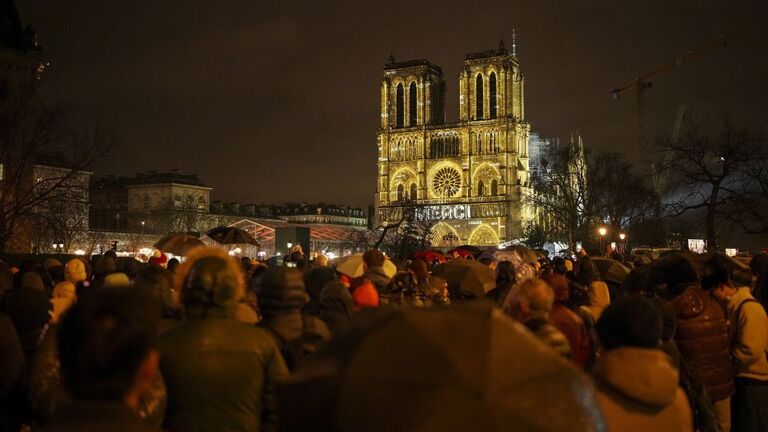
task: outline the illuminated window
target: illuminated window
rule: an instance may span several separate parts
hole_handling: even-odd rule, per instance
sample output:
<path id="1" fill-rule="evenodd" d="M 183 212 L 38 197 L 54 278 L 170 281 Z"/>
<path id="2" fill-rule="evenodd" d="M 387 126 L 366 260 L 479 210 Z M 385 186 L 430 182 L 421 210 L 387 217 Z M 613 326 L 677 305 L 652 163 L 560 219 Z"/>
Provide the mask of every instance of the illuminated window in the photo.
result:
<path id="1" fill-rule="evenodd" d="M 497 114 L 497 97 L 496 80 L 496 76 L 494 72 L 492 72 L 489 77 L 489 102 L 490 118 L 496 118 Z"/>
<path id="2" fill-rule="evenodd" d="M 410 187 L 410 198 L 413 202 L 414 201 L 417 199 L 417 187 L 415 183 L 412 183 Z"/>
<path id="3" fill-rule="evenodd" d="M 415 82 L 411 82 L 409 89 L 409 126 L 415 126 L 417 123 L 417 88 Z"/>
<path id="4" fill-rule="evenodd" d="M 484 100 L 483 78 L 481 74 L 478 74 L 476 78 L 476 119 L 483 119 L 484 105 Z"/>
<path id="5" fill-rule="evenodd" d="M 404 126 L 404 88 L 401 82 L 397 87 L 396 92 L 396 127 L 400 128 Z"/>

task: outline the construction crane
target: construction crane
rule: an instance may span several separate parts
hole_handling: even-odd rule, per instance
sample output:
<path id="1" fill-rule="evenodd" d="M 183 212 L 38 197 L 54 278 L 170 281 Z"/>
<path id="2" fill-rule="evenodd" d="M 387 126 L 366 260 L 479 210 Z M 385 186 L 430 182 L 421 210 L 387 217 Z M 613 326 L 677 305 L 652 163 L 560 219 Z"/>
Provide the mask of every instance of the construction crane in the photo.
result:
<path id="1" fill-rule="evenodd" d="M 698 48 L 690 50 L 685 54 L 675 59 L 670 63 L 662 66 L 631 81 L 622 86 L 611 89 L 610 92 L 613 98 L 617 99 L 626 91 L 634 88 L 636 93 L 636 103 L 638 127 L 638 136 L 639 144 L 641 149 L 646 149 L 645 110 L 645 91 L 652 87 L 652 83 L 650 79 L 660 74 L 671 70 L 681 65 L 696 56 L 719 46 L 724 48 L 728 45 L 725 35 L 721 34 L 717 40 L 708 43 Z"/>

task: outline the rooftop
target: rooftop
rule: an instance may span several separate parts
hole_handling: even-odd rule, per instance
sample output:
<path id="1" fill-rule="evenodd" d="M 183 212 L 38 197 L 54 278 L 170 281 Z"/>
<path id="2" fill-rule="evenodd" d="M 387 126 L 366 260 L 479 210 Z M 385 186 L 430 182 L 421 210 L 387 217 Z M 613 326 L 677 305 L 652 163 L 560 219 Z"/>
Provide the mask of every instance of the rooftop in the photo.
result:
<path id="1" fill-rule="evenodd" d="M 440 67 L 432 63 L 426 59 L 418 59 L 399 62 L 395 61 L 394 57 L 391 56 L 387 63 L 386 63 L 383 70 L 388 70 L 408 68 L 422 66 L 432 70 L 438 74 L 442 74 L 442 71 Z"/>
<path id="2" fill-rule="evenodd" d="M 158 172 L 153 170 L 142 173 L 137 173 L 134 177 L 130 177 L 109 175 L 96 179 L 94 183 L 96 187 L 104 188 L 113 187 L 123 187 L 137 185 L 166 184 L 179 184 L 202 187 L 208 187 L 199 178 L 198 174 L 182 174 L 179 170 L 175 169 L 168 172 Z"/>

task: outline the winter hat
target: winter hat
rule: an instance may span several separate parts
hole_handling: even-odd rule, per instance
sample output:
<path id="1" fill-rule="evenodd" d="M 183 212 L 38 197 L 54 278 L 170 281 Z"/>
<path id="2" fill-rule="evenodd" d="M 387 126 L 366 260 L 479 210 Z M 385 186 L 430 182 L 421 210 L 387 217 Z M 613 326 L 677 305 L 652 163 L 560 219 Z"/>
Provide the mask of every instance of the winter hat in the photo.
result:
<path id="1" fill-rule="evenodd" d="M 573 270 L 573 263 L 570 259 L 566 259 L 565 261 L 564 259 L 564 265 L 566 272 L 572 272 Z"/>
<path id="2" fill-rule="evenodd" d="M 71 282 L 67 281 L 62 281 L 55 285 L 53 292 L 53 298 L 67 298 L 74 299 L 76 296 L 76 289 L 75 285 Z"/>
<path id="3" fill-rule="evenodd" d="M 355 289 L 352 295 L 355 307 L 358 310 L 365 308 L 378 308 L 380 304 L 378 292 L 373 284 L 369 281 L 365 281 Z"/>
<path id="4" fill-rule="evenodd" d="M 757 274 L 764 274 L 768 273 L 768 253 L 761 252 L 755 255 L 751 260 L 749 265 L 753 272 Z"/>
<path id="5" fill-rule="evenodd" d="M 208 316 L 212 312 L 216 315 L 222 315 L 233 318 L 238 303 L 244 294 L 244 277 L 240 264 L 222 249 L 207 247 L 200 247 L 194 249 L 177 271 L 175 278 L 175 286 L 181 291 L 181 300 L 187 311 L 188 316 L 199 318 Z"/>
<path id="6" fill-rule="evenodd" d="M 300 310 L 306 304 L 309 299 L 301 272 L 294 268 L 284 267 L 273 267 L 265 271 L 260 278 L 258 286 L 259 306 L 263 316 L 267 320 L 275 316 Z"/>
<path id="7" fill-rule="evenodd" d="M 335 270 L 329 267 L 319 267 L 308 270 L 304 275 L 304 284 L 309 295 L 312 300 L 318 300 L 321 292 L 326 284 L 326 283 L 338 280 Z"/>
<path id="8" fill-rule="evenodd" d="M 45 258 L 43 266 L 45 270 L 49 270 L 54 267 L 57 267 L 62 266 L 62 263 L 58 260 L 54 258 Z"/>
<path id="9" fill-rule="evenodd" d="M 166 255 L 157 249 L 149 260 L 149 264 L 151 265 L 164 266 L 167 264 L 168 259 Z"/>
<path id="10" fill-rule="evenodd" d="M 104 282 L 104 287 L 111 288 L 126 287 L 130 285 L 130 280 L 126 274 L 122 273 L 111 273 L 105 277 Z"/>
<path id="11" fill-rule="evenodd" d="M 683 258 L 679 258 L 674 260 L 671 264 L 666 273 L 666 281 L 668 289 L 674 290 L 674 287 L 686 284 L 697 283 L 699 280 L 697 273 L 689 261 Z"/>
<path id="12" fill-rule="evenodd" d="M 543 275 L 543 280 L 549 284 L 552 288 L 554 292 L 555 298 L 555 302 L 563 304 L 567 303 L 569 299 L 569 291 L 568 282 L 564 274 L 558 273 L 550 273 L 544 276 Z"/>
<path id="13" fill-rule="evenodd" d="M 643 297 L 634 295 L 620 298 L 610 304 L 603 312 L 596 325 L 596 329 L 602 345 L 608 349 L 612 349 L 626 346 L 630 347 L 651 348 L 657 348 L 662 337 L 663 326 L 661 313 L 651 301 Z"/>
<path id="14" fill-rule="evenodd" d="M 77 258 L 67 261 L 65 268 L 65 279 L 75 284 L 77 284 L 87 279 L 86 267 L 84 262 Z"/>
<path id="15" fill-rule="evenodd" d="M 42 278 L 37 273 L 33 272 L 27 272 L 22 276 L 21 281 L 21 287 L 24 288 L 33 289 L 43 291 L 45 291 L 44 284 Z"/>

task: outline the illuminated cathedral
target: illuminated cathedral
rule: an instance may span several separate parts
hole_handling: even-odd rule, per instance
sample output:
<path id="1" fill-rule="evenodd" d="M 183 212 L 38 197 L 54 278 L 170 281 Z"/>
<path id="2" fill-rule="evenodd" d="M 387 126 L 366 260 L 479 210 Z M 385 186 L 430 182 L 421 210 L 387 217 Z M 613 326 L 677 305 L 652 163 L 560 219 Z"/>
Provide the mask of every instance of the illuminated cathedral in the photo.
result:
<path id="1" fill-rule="evenodd" d="M 524 80 L 513 45 L 510 53 L 501 41 L 497 50 L 467 54 L 459 78 L 459 121 L 451 123 L 445 121 L 445 82 L 440 68 L 425 59 L 397 62 L 392 57 L 385 66 L 381 87 L 381 121 L 377 135 L 378 157 L 378 176 L 375 201 L 377 221 L 383 225 L 399 220 L 404 205 L 414 206 L 418 218 L 432 223 L 432 245 L 442 247 L 464 244 L 481 245 L 498 245 L 520 237 L 522 226 L 534 216 L 523 197 L 532 192 L 528 156 L 529 125 L 524 116 Z"/>

